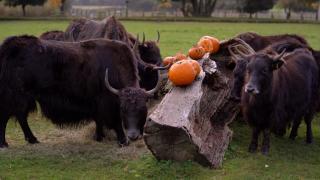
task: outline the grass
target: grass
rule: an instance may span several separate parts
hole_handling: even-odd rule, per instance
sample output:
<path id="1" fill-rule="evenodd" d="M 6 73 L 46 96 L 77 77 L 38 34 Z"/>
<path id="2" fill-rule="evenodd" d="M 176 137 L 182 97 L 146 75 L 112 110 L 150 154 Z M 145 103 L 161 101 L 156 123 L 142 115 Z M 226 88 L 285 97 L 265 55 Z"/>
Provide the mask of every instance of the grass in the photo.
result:
<path id="1" fill-rule="evenodd" d="M 136 142 L 125 148 L 117 148 L 114 135 L 110 134 L 103 143 L 97 143 L 92 140 L 94 125 L 90 125 L 76 130 L 64 129 L 58 129 L 43 117 L 40 113 L 36 112 L 29 117 L 30 126 L 35 134 L 42 143 L 35 145 L 26 145 L 20 127 L 14 120 L 10 121 L 7 130 L 7 138 L 10 148 L 0 151 L 0 179 L 136 179 L 320 179 L 320 136 L 319 115 L 313 122 L 313 126 L 315 141 L 313 145 L 306 145 L 304 141 L 305 137 L 305 125 L 300 126 L 299 135 L 295 141 L 291 141 L 287 137 L 281 138 L 272 137 L 271 144 L 271 151 L 269 156 L 263 156 L 259 153 L 251 154 L 246 151 L 250 138 L 250 128 L 239 119 L 230 125 L 234 133 L 233 140 L 226 153 L 225 160 L 222 167 L 216 170 L 205 168 L 193 162 L 187 162 L 157 161 L 146 148 L 142 141 Z M 184 52 L 203 35 L 213 35 L 221 39 L 228 38 L 245 31 L 253 31 L 263 34 L 297 33 L 304 36 L 315 49 L 320 49 L 320 25 L 302 24 L 265 24 L 243 23 L 203 23 L 187 22 L 183 23 L 163 22 L 156 23 L 150 22 L 131 22 L 123 22 L 129 31 L 135 33 L 145 32 L 148 39 L 156 39 L 156 30 L 161 31 L 161 51 L 163 56 L 173 55 L 179 51 Z M 68 21 L 0 21 L 0 42 L 8 36 L 20 34 L 30 34 L 39 35 L 45 31 L 55 29 L 65 30 Z"/>

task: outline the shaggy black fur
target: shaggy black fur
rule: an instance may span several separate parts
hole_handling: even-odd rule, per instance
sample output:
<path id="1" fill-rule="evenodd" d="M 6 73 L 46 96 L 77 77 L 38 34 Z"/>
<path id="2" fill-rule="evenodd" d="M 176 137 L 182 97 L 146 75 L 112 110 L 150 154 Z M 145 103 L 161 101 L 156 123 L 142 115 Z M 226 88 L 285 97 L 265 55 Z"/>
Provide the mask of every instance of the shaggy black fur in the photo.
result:
<path id="1" fill-rule="evenodd" d="M 97 38 L 102 38 L 122 41 L 132 48 L 135 43 L 137 39 L 127 32 L 124 26 L 113 16 L 112 16 L 101 21 L 96 21 L 82 18 L 80 19 L 73 20 L 68 27 L 65 32 L 65 37 L 64 41 L 77 42 L 77 41 L 86 40 Z M 138 66 L 140 81 L 140 86 L 145 89 L 149 90 L 153 89 L 156 85 L 158 80 L 158 72 L 151 69 L 155 65 L 162 65 L 162 60 L 159 47 L 155 41 L 147 41 L 144 43 L 137 42 L 139 46 L 138 51 L 134 52 L 138 60 L 139 68 Z M 50 37 L 47 34 L 46 37 Z M 53 38 L 52 40 L 58 40 Z"/>
<path id="2" fill-rule="evenodd" d="M 281 53 L 282 51 L 291 52 L 298 48 L 304 48 L 309 47 L 305 39 L 297 35 L 285 35 L 265 36 L 261 36 L 255 33 L 244 33 L 237 36 L 244 40 L 256 51 L 271 52 Z M 241 90 L 243 86 L 245 71 L 246 66 L 248 59 L 237 59 L 236 64 L 234 71 L 233 81 L 233 85 L 231 91 L 231 98 L 237 101 L 240 101 L 241 95 Z"/>
<path id="3" fill-rule="evenodd" d="M 307 125 L 306 143 L 312 143 L 312 137 L 311 122 L 315 112 L 319 96 L 319 70 L 316 62 L 311 52 L 307 49 L 296 49 L 289 55 L 285 57 L 285 63 L 280 60 L 275 61 L 272 56 L 262 52 L 248 58 L 248 63 L 246 67 L 246 74 L 244 90 L 241 98 L 244 117 L 249 123 L 253 129 L 252 138 L 249 148 L 249 152 L 255 152 L 258 145 L 258 138 L 261 131 L 264 136 L 261 151 L 265 154 L 269 153 L 270 135 L 270 130 L 280 136 L 284 135 L 289 124 L 294 123 L 291 131 L 290 138 L 294 139 L 297 135 L 297 130 L 303 117 Z"/>
<path id="4" fill-rule="evenodd" d="M 7 122 L 10 117 L 16 117 L 24 132 L 26 139 L 31 143 L 38 142 L 32 133 L 28 125 L 27 120 L 28 113 L 34 110 L 36 106 L 35 101 L 39 102 L 43 114 L 47 117 L 54 123 L 60 126 L 76 126 L 93 120 L 96 124 L 96 140 L 101 141 L 104 135 L 102 130 L 104 126 L 115 129 L 120 144 L 128 144 L 127 139 L 123 131 L 122 123 L 129 125 L 128 131 L 140 132 L 143 127 L 147 113 L 146 106 L 146 101 L 150 95 L 144 90 L 139 87 L 137 67 L 137 61 L 130 48 L 125 44 L 121 42 L 101 39 L 72 43 L 42 40 L 32 36 L 15 36 L 6 39 L 2 45 L 0 51 L 0 97 L 1 101 L 0 106 L 0 147 L 5 147 L 8 145 L 5 140 L 5 131 Z M 112 86 L 120 91 L 119 95 L 112 94 L 105 86 L 104 80 L 105 76 L 105 70 L 109 68 L 109 81 Z M 129 137 L 136 140 L 137 133 L 134 133 L 133 137 Z"/>

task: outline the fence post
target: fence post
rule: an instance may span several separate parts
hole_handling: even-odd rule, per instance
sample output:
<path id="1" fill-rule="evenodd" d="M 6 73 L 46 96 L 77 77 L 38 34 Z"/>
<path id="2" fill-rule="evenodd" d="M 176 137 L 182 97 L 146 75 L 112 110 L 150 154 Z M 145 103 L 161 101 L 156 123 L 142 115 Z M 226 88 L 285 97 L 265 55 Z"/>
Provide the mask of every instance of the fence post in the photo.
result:
<path id="1" fill-rule="evenodd" d="M 320 2 L 319 0 L 318 7 L 318 12 L 316 17 L 319 22 L 320 12 Z"/>

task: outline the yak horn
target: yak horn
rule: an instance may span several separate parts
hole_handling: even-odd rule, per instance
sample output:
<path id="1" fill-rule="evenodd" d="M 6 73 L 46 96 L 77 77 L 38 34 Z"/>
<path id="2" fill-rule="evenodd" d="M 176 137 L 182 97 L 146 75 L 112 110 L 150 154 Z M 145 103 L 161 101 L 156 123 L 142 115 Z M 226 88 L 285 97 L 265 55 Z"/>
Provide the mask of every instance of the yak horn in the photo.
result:
<path id="1" fill-rule="evenodd" d="M 139 42 L 139 34 L 137 34 L 136 40 L 134 44 L 133 49 L 134 51 L 138 50 Z"/>
<path id="2" fill-rule="evenodd" d="M 163 66 L 157 66 L 153 67 L 153 70 L 165 70 L 169 69 L 169 68 L 172 64 L 173 63 L 169 63 L 168 65 L 161 67 Z"/>
<path id="3" fill-rule="evenodd" d="M 234 47 L 237 53 L 243 57 L 246 58 L 250 56 L 251 55 L 253 55 L 247 50 L 249 49 L 246 49 L 243 45 L 239 44 L 240 45 L 237 45 Z"/>
<path id="4" fill-rule="evenodd" d="M 145 33 L 143 31 L 143 35 L 142 44 L 146 43 L 145 42 Z"/>
<path id="5" fill-rule="evenodd" d="M 231 56 L 235 62 L 236 61 L 239 59 L 241 59 L 241 58 L 237 53 L 236 54 L 234 50 L 235 46 L 228 46 L 228 50 L 231 55 Z"/>
<path id="6" fill-rule="evenodd" d="M 254 49 L 248 44 L 243 40 L 239 38 L 235 38 L 235 39 L 239 44 L 243 45 L 243 46 L 250 54 L 251 55 L 255 54 L 256 53 Z"/>
<path id="7" fill-rule="evenodd" d="M 105 85 L 109 91 L 117 95 L 119 95 L 119 90 L 116 89 L 111 86 L 109 82 L 108 75 L 108 68 L 106 68 L 105 77 Z"/>
<path id="8" fill-rule="evenodd" d="M 284 61 L 283 58 L 284 54 L 285 56 L 286 50 L 285 48 L 280 54 L 276 55 L 273 59 L 276 60 L 280 60 Z"/>
<path id="9" fill-rule="evenodd" d="M 161 75 L 159 71 L 157 71 L 158 76 L 158 80 L 156 86 L 152 89 L 148 91 L 147 90 L 147 94 L 151 95 L 152 97 L 154 94 L 155 93 L 159 90 L 161 86 L 161 82 L 162 80 Z"/>
<path id="10" fill-rule="evenodd" d="M 157 32 L 157 38 L 156 42 L 159 43 L 160 41 L 160 33 L 158 29 Z"/>

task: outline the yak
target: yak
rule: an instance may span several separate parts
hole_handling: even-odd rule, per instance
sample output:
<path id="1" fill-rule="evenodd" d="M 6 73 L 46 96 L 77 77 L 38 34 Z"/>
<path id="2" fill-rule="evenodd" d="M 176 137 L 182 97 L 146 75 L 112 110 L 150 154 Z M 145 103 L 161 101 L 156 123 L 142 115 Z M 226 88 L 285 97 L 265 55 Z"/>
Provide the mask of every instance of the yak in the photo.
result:
<path id="1" fill-rule="evenodd" d="M 312 133 L 311 122 L 315 113 L 318 99 L 319 89 L 319 69 L 315 60 L 311 52 L 305 48 L 298 48 L 284 57 L 285 51 L 278 55 L 271 54 L 268 52 L 258 52 L 248 57 L 248 63 L 245 70 L 245 83 L 241 98 L 241 104 L 244 117 L 252 128 L 252 135 L 251 142 L 249 146 L 249 152 L 253 152 L 257 151 L 259 134 L 263 132 L 263 138 L 261 150 L 263 154 L 268 154 L 270 145 L 270 132 L 273 132 L 277 135 L 283 136 L 289 124 L 294 124 L 289 138 L 294 139 L 297 135 L 297 130 L 303 117 L 307 125 L 306 142 L 311 144 L 313 140 Z"/>
<path id="2" fill-rule="evenodd" d="M 55 124 L 59 126 L 78 126 L 94 120 L 96 125 L 95 140 L 100 141 L 104 138 L 103 127 L 107 127 L 115 130 L 119 145 L 128 145 L 128 136 L 131 141 L 141 137 L 147 114 L 146 102 L 160 86 L 157 85 L 154 89 L 147 91 L 139 87 L 137 61 L 130 47 L 123 42 L 103 39 L 97 39 L 79 42 L 66 42 L 42 40 L 33 36 L 11 36 L 3 42 L 0 51 L 0 123 L 0 148 L 9 146 L 5 139 L 5 131 L 9 117 L 15 117 L 23 130 L 26 139 L 30 144 L 39 142 L 28 126 L 27 119 L 29 113 L 36 109 L 36 101 L 40 105 L 42 113 Z M 127 129 L 127 137 L 125 133 L 123 128 Z"/>
<path id="3" fill-rule="evenodd" d="M 158 45 L 160 38 L 160 34 L 158 31 L 158 39 L 155 41 L 145 41 L 145 37 L 143 34 L 143 39 L 141 43 L 139 40 L 126 31 L 123 25 L 113 16 L 112 16 L 100 21 L 90 20 L 84 18 L 73 20 L 67 28 L 64 34 L 64 41 L 75 42 L 83 40 L 87 40 L 97 38 L 102 38 L 122 41 L 132 48 L 135 43 L 138 42 L 138 47 L 134 52 L 137 57 L 139 68 L 140 86 L 148 90 L 152 89 L 156 86 L 158 78 L 158 73 L 155 71 L 158 69 L 165 69 L 167 68 L 158 67 L 162 65 L 162 60 L 160 52 Z"/>
<path id="4" fill-rule="evenodd" d="M 292 52 L 293 50 L 302 46 L 308 46 L 308 44 L 304 38 L 297 35 L 287 35 L 289 34 L 270 36 L 261 36 L 255 33 L 244 33 L 237 36 L 233 41 L 233 43 L 239 44 L 246 48 L 248 54 L 258 51 L 267 49 L 271 49 L 276 52 L 281 53 L 284 49 L 287 52 Z M 237 56 L 229 46 L 228 50 L 232 57 L 235 62 L 235 67 L 233 71 L 233 85 L 231 90 L 231 94 L 230 98 L 236 101 L 240 101 L 241 91 L 243 85 L 244 79 L 245 73 L 244 75 L 246 65 L 247 63 L 244 57 L 245 55 L 238 50 L 236 51 L 238 55 Z"/>
<path id="5" fill-rule="evenodd" d="M 294 34 L 285 34 L 275 35 L 263 36 L 258 34 L 254 32 L 245 32 L 247 33 L 242 33 L 237 35 L 236 37 L 239 38 L 243 40 L 251 46 L 255 51 L 259 51 L 274 43 L 282 41 L 286 41 L 294 40 L 299 42 L 300 43 L 308 45 L 306 44 L 308 44 L 306 40 L 302 37 L 298 35 Z"/>

